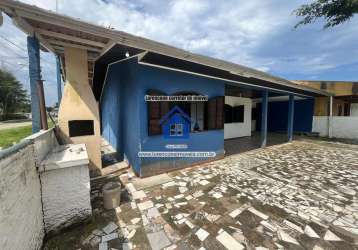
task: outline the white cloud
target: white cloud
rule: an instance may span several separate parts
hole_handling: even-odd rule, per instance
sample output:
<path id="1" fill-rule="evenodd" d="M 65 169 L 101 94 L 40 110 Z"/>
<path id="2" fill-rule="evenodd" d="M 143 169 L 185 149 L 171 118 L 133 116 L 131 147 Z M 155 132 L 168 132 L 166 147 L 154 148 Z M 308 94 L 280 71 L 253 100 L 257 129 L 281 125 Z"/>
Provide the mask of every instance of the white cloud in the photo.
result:
<path id="1" fill-rule="evenodd" d="M 293 31 L 293 26 L 298 20 L 292 15 L 292 11 L 305 1 L 296 0 L 292 1 L 273 0 L 269 1 L 256 0 L 246 1 L 229 0 L 225 1 L 185 0 L 138 0 L 134 1 L 116 0 L 111 1 L 91 0 L 58 0 L 60 13 L 94 23 L 111 27 L 137 35 L 149 38 L 195 52 L 231 61 L 275 74 L 294 77 L 298 75 L 308 78 L 317 77 L 345 64 L 357 63 L 356 56 L 358 52 L 357 43 L 358 23 L 356 18 L 348 23 L 331 30 L 321 30 L 322 24 L 310 25 Z M 12 32 L 13 28 L 0 28 L 0 34 L 4 34 L 23 46 L 27 46 L 24 37 Z M 55 86 L 55 65 L 44 64 L 44 77 L 47 77 L 49 86 Z M 55 10 L 55 1 L 41 0 L 25 0 L 23 1 L 46 9 Z M 54 90 L 51 95 L 56 95 Z"/>

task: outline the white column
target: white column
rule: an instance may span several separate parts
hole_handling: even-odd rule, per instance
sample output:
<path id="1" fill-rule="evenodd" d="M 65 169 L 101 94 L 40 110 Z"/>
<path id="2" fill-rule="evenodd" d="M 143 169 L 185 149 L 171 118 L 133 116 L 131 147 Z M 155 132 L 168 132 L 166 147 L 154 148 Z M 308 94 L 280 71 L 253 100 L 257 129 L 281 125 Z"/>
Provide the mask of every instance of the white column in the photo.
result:
<path id="1" fill-rule="evenodd" d="M 329 111 L 329 115 L 328 130 L 328 134 L 329 138 L 332 138 L 333 136 L 332 131 L 333 133 L 332 129 L 333 117 L 333 96 L 330 96 L 329 99 L 329 106 L 330 104 Z"/>

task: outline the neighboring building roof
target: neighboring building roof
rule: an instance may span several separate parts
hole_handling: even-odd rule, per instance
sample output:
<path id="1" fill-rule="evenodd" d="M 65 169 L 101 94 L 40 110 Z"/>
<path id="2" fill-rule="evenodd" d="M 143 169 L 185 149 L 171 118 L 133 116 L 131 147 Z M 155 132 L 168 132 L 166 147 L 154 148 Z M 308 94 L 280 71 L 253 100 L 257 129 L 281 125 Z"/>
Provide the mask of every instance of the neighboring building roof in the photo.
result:
<path id="1" fill-rule="evenodd" d="M 343 96 L 358 95 L 358 81 L 337 81 L 315 80 L 314 81 L 308 80 L 296 80 L 292 82 L 294 82 L 301 85 L 306 86 L 320 90 L 326 91 L 335 95 L 336 96 Z"/>
<path id="2" fill-rule="evenodd" d="M 89 79 L 90 84 L 92 85 L 92 79 L 96 80 L 94 86 L 103 84 L 104 76 L 102 76 L 107 63 L 118 59 L 114 58 L 115 54 L 105 53 L 116 48 L 117 52 L 123 54 L 123 51 L 127 50 L 133 53 L 140 53 L 146 51 L 156 54 L 180 60 L 187 63 L 193 63 L 220 70 L 230 77 L 240 76 L 243 81 L 257 82 L 257 86 L 267 87 L 267 85 L 274 84 L 274 90 L 278 87 L 298 94 L 312 96 L 325 96 L 329 95 L 327 92 L 295 84 L 285 79 L 271 75 L 267 73 L 244 66 L 218 59 L 196 54 L 158 42 L 129 34 L 124 32 L 106 28 L 39 8 L 16 1 L 10 0 L 1 0 L 0 5 L 0 9 L 12 18 L 17 26 L 30 35 L 36 34 L 44 49 L 52 52 L 60 56 L 62 65 L 62 75 L 66 74 L 64 67 L 65 62 L 64 53 L 64 46 L 86 49 L 88 53 Z M 99 79 L 93 78 L 95 70 L 100 75 Z M 97 98 L 101 95 L 95 88 L 95 93 Z"/>

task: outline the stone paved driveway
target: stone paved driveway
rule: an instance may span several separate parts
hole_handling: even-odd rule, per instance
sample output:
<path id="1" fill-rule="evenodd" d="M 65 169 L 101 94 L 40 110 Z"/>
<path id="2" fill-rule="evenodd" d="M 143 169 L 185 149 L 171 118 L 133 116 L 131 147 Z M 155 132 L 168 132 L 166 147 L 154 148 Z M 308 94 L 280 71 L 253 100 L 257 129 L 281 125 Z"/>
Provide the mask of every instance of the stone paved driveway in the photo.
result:
<path id="1" fill-rule="evenodd" d="M 141 191 L 136 191 L 130 181 L 127 185 L 140 212 L 140 219 L 148 239 L 153 249 L 225 249 L 353 249 L 357 247 L 358 233 L 358 147 L 335 143 L 311 141 L 297 141 L 293 143 L 262 149 L 230 157 L 194 168 L 171 173 L 173 181 Z M 132 222 L 133 218 L 123 218 L 121 223 L 124 227 Z"/>
<path id="2" fill-rule="evenodd" d="M 94 217 L 103 216 L 100 223 L 91 224 L 90 229 L 82 230 L 81 236 L 75 237 L 75 243 L 71 245 L 84 249 L 236 249 L 358 249 L 358 146 L 318 141 L 294 141 L 293 143 L 275 146 L 228 157 L 221 160 L 192 168 L 170 173 L 171 181 L 138 191 L 133 184 L 136 180 L 132 173 L 123 174 L 120 179 L 125 183 L 129 196 L 117 210 L 106 212 L 101 208 L 101 192 L 93 191 L 94 211 Z"/>

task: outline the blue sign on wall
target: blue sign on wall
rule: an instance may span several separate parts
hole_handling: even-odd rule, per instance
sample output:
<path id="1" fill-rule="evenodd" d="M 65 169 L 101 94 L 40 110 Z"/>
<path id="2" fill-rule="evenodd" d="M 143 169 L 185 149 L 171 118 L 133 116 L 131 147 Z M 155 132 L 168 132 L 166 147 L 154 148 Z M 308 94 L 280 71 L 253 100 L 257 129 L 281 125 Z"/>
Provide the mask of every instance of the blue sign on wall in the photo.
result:
<path id="1" fill-rule="evenodd" d="M 185 139 L 189 138 L 190 131 L 191 125 L 191 120 L 189 116 L 181 109 L 177 106 L 174 106 L 160 121 L 160 123 L 162 127 L 164 138 L 171 139 Z"/>

